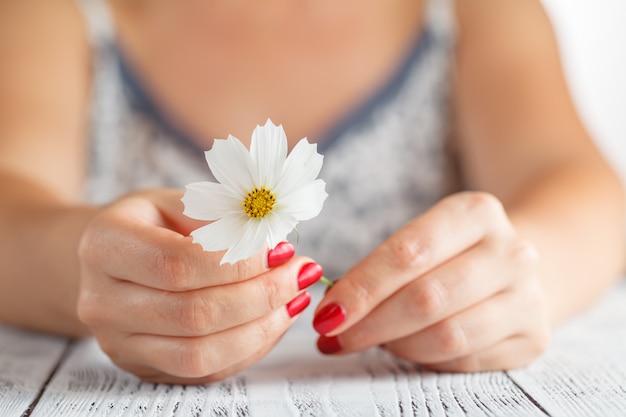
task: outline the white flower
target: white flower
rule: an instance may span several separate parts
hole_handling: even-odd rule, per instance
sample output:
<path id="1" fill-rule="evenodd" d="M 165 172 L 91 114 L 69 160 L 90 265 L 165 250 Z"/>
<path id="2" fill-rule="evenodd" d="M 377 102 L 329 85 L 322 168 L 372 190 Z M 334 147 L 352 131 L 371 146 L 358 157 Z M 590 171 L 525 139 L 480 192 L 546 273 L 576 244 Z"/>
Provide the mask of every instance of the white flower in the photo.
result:
<path id="1" fill-rule="evenodd" d="M 287 157 L 288 142 L 282 126 L 275 126 L 269 119 L 264 126 L 257 126 L 253 132 L 249 151 L 237 138 L 230 136 L 226 139 L 215 139 L 212 149 L 204 153 L 210 169 L 218 182 L 200 182 L 188 184 L 182 200 L 185 206 L 184 214 L 191 218 L 213 222 L 192 232 L 193 241 L 200 244 L 206 252 L 228 249 L 219 264 L 234 263 L 250 256 L 262 249 L 266 243 L 271 249 L 285 239 L 299 221 L 308 220 L 318 215 L 327 196 L 324 181 L 316 178 L 321 169 L 323 156 L 317 153 L 317 146 L 304 139 L 300 140 Z"/>

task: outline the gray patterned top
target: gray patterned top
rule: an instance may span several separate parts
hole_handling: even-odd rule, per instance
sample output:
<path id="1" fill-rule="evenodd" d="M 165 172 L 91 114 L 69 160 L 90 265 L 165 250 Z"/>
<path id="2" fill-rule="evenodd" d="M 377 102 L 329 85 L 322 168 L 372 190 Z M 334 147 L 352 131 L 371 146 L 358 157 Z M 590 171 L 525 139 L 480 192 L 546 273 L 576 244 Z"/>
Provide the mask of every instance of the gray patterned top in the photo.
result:
<path id="1" fill-rule="evenodd" d="M 299 224 L 298 252 L 312 257 L 323 266 L 328 277 L 335 279 L 397 229 L 451 191 L 451 161 L 446 147 L 449 130 L 449 109 L 450 77 L 455 39 L 453 0 L 430 0 L 423 32 L 410 54 L 386 86 L 339 125 L 329 137 L 320 142 L 319 149 L 326 159 L 320 177 L 326 181 L 329 196 L 322 212 L 316 219 Z M 114 29 L 105 3 L 101 0 L 79 0 L 91 32 L 94 63 L 92 114 L 90 129 L 90 155 L 85 192 L 86 200 L 97 203 L 105 203 L 131 190 L 148 187 L 181 187 L 190 182 L 212 179 L 202 152 L 168 123 L 137 80 L 116 47 Z"/>

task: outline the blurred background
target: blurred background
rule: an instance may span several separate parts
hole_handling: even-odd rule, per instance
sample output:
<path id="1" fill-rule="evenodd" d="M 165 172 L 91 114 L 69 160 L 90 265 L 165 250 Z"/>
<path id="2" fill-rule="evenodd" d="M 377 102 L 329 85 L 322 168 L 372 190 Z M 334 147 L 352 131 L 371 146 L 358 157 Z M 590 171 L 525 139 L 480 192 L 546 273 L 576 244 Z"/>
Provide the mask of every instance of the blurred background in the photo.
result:
<path id="1" fill-rule="evenodd" d="M 553 22 L 560 45 L 564 67 L 573 96 L 583 119 L 592 135 L 597 139 L 599 145 L 619 172 L 626 186 L 626 0 L 542 0 Z"/>

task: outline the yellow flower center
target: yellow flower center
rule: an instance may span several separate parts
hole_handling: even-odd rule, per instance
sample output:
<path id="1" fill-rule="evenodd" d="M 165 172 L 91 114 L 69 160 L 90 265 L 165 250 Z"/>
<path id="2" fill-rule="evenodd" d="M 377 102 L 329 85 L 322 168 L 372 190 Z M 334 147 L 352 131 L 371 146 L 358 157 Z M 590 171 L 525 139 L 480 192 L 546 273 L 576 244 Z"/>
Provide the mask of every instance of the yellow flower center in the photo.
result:
<path id="1" fill-rule="evenodd" d="M 258 188 L 256 185 L 252 191 L 248 191 L 246 197 L 241 203 L 247 215 L 251 218 L 262 218 L 269 214 L 272 210 L 276 202 L 274 194 L 264 186 Z"/>

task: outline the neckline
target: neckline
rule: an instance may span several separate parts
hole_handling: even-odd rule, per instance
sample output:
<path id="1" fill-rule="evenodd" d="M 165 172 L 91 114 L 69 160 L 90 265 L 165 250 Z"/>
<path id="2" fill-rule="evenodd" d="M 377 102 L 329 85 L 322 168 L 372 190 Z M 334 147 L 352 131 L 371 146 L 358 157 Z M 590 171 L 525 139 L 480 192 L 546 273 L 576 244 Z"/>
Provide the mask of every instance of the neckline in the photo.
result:
<path id="1" fill-rule="evenodd" d="M 389 77 L 385 84 L 377 90 L 365 101 L 351 111 L 323 135 L 321 139 L 318 143 L 318 148 L 322 153 L 330 148 L 349 130 L 364 123 L 368 118 L 378 107 L 383 105 L 396 96 L 413 72 L 416 65 L 420 62 L 423 56 L 433 43 L 434 37 L 427 23 L 426 22 L 423 28 L 418 34 L 417 38 L 413 43 L 413 47 L 409 49 L 409 52 L 393 75 Z"/>
<path id="2" fill-rule="evenodd" d="M 381 106 L 395 96 L 406 82 L 416 65 L 420 62 L 421 58 L 433 43 L 434 37 L 427 19 L 417 34 L 412 46 L 392 76 L 366 100 L 354 109 L 348 111 L 344 117 L 328 129 L 317 142 L 318 150 L 323 153 L 329 150 L 348 130 L 363 123 L 377 107 Z M 132 106 L 150 117 L 170 136 L 181 145 L 196 152 L 204 153 L 205 149 L 201 148 L 191 135 L 187 133 L 171 119 L 149 92 L 124 54 L 123 50 L 117 42 L 113 41 L 113 50 L 117 56 L 119 70 L 124 87 L 130 94 L 130 101 Z"/>

